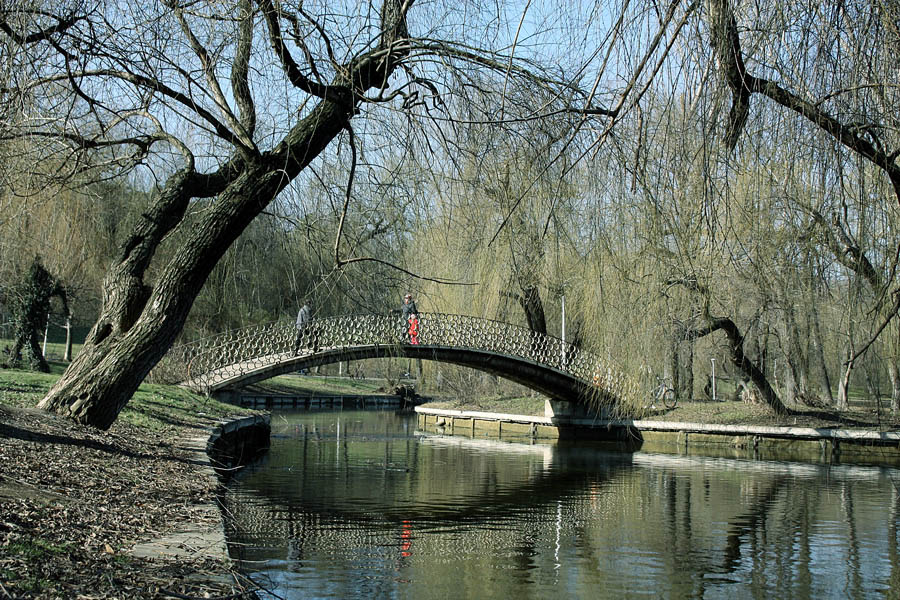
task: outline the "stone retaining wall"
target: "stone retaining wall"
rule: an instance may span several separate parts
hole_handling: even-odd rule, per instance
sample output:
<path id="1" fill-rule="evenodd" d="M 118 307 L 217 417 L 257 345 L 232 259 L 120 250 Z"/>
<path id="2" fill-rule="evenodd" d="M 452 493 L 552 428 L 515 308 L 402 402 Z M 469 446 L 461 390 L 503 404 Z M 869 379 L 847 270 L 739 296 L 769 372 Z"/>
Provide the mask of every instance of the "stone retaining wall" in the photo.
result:
<path id="1" fill-rule="evenodd" d="M 736 458 L 792 460 L 819 462 L 843 462 L 900 465 L 900 431 L 883 432 L 864 430 L 698 424 L 647 420 L 609 420 L 572 417 L 545 417 L 469 411 L 461 411 L 416 407 L 418 428 L 445 434 L 474 436 L 541 439 L 576 439 L 609 441 L 628 444 L 629 449 L 667 453 L 691 453 Z"/>
<path id="2" fill-rule="evenodd" d="M 268 449 L 271 429 L 269 414 L 253 415 L 236 419 L 225 421 L 214 427 L 206 443 L 206 453 L 214 469 L 221 475 L 247 463 L 255 457 L 262 451 Z"/>

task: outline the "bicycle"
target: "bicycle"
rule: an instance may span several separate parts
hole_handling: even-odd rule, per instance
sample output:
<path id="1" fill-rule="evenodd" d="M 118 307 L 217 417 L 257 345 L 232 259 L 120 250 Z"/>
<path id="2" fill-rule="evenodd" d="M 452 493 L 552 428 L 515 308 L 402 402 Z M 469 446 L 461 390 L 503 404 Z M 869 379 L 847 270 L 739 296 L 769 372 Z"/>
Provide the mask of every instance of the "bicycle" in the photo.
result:
<path id="1" fill-rule="evenodd" d="M 663 381 L 659 380 L 658 384 L 651 394 L 651 404 L 656 404 L 661 402 L 666 409 L 674 409 L 677 404 L 677 397 L 674 389 L 666 385 Z"/>

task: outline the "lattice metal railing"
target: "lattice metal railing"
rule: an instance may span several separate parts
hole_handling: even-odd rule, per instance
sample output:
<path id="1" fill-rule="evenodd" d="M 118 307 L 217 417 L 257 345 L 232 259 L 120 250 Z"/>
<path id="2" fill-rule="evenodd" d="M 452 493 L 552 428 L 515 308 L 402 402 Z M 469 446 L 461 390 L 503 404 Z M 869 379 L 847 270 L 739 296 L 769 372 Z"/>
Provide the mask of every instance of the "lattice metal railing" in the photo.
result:
<path id="1" fill-rule="evenodd" d="M 408 326 L 395 314 L 362 314 L 313 319 L 303 332 L 299 332 L 292 321 L 281 321 L 232 331 L 172 348 L 154 370 L 153 379 L 170 382 L 184 382 L 198 389 L 207 389 L 216 382 L 237 377 L 285 361 L 298 354 L 306 355 L 316 350 L 337 349 L 371 345 L 394 346 L 410 343 L 407 334 Z M 630 395 L 630 387 L 625 377 L 595 354 L 575 347 L 556 337 L 534 333 L 528 329 L 503 322 L 455 314 L 421 313 L 417 343 L 424 346 L 436 346 L 487 351 L 527 360 L 559 371 L 586 383 L 594 385 L 620 399 Z"/>

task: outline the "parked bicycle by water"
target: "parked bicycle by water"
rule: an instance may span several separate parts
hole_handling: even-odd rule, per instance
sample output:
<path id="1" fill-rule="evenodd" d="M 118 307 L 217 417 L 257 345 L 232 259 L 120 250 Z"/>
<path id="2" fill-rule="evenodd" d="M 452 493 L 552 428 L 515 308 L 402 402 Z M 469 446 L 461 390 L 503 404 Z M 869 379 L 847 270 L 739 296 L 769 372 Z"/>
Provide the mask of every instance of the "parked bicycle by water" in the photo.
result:
<path id="1" fill-rule="evenodd" d="M 670 387 L 662 380 L 658 379 L 657 385 L 651 393 L 651 405 L 654 406 L 661 404 L 668 409 L 674 409 L 677 404 L 677 397 L 674 389 Z"/>

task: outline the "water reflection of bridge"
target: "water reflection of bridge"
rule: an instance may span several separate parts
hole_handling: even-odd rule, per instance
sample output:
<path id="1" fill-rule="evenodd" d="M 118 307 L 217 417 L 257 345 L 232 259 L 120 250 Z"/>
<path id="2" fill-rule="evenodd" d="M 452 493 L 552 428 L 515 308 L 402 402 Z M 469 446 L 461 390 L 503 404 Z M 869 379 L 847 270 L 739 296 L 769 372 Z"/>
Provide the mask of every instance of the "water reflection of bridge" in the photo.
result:
<path id="1" fill-rule="evenodd" d="M 297 490 L 285 490 L 256 479 L 253 472 L 283 472 L 289 464 L 267 456 L 241 476 L 249 485 L 266 491 L 252 498 L 229 496 L 225 498 L 226 529 L 233 557 L 240 558 L 244 544 L 259 549 L 275 540 L 281 540 L 281 547 L 271 549 L 270 560 L 299 560 L 309 549 L 335 544 L 342 548 L 370 549 L 374 547 L 397 548 L 404 523 L 417 534 L 448 528 L 472 528 L 464 540 L 433 537 L 430 543 L 452 543 L 485 550 L 523 541 L 527 534 L 496 527 L 497 522 L 541 514 L 551 520 L 576 518 L 569 504 L 560 516 L 560 497 L 576 496 L 586 488 L 600 489 L 604 482 L 627 470 L 633 455 L 587 448 L 536 444 L 515 444 L 490 440 L 418 434 L 412 439 L 414 468 L 421 475 L 411 479 L 399 456 L 409 449 L 385 448 L 382 460 L 360 455 L 345 457 L 350 471 L 355 467 L 369 469 L 368 477 L 335 477 L 338 482 L 334 489 L 320 484 L 306 485 L 303 471 L 315 469 L 317 465 L 297 465 Z M 462 447 L 476 452 L 467 454 L 471 471 L 492 473 L 488 481 L 444 480 L 433 473 Z M 416 500 L 410 504 L 401 502 L 390 508 L 383 507 L 384 498 L 394 498 L 397 487 Z M 520 469 L 508 470 L 495 463 L 512 453 L 521 457 Z M 317 442 L 336 443 L 337 438 L 307 431 L 301 435 Z M 373 539 L 372 528 L 383 533 Z M 487 522 L 493 525 L 486 530 L 479 527 Z M 294 451 L 283 456 L 296 458 Z M 455 548 L 432 549 L 428 552 Z"/>
<path id="2" fill-rule="evenodd" d="M 817 522 L 846 523 L 853 533 L 846 543 L 852 561 L 865 553 L 856 539 L 872 539 L 865 531 L 885 532 L 893 556 L 897 556 L 899 496 L 884 497 L 883 510 L 851 513 L 854 503 L 875 505 L 874 494 L 884 495 L 884 480 L 891 477 L 892 470 L 848 465 L 815 465 L 637 453 L 618 463 L 616 456 L 590 449 L 424 436 L 417 441 L 434 452 L 460 445 L 487 450 L 496 456 L 511 452 L 523 458 L 521 467 L 512 471 L 502 483 L 509 495 L 481 496 L 474 484 L 469 493 L 454 496 L 458 514 L 436 511 L 369 513 L 363 507 L 324 508 L 328 501 L 315 506 L 265 494 L 260 503 L 231 506 L 239 525 L 246 528 L 241 539 L 250 543 L 273 537 L 283 540 L 271 553 L 273 560 L 302 560 L 318 553 L 329 555 L 329 548 L 350 548 L 340 556 L 377 555 L 385 560 L 413 560 L 418 552 L 431 556 L 490 556 L 524 548 L 516 554 L 547 565 L 560 535 L 578 540 L 578 552 L 597 557 L 593 564 L 608 564 L 610 548 L 620 548 L 625 552 L 636 549 L 663 562 L 652 567 L 660 572 L 706 574 L 688 579 L 660 579 L 676 587 L 660 595 L 703 598 L 705 588 L 722 591 L 721 582 L 735 581 L 729 574 L 744 578 L 748 570 L 777 578 L 776 589 L 803 590 L 810 582 L 803 578 L 823 567 L 843 572 L 846 567 L 808 550 L 821 532 L 803 525 L 815 513 Z M 504 527 L 504 518 L 521 520 L 525 514 L 530 527 Z M 893 581 L 900 581 L 896 559 L 887 568 Z M 826 488 L 801 484 L 803 480 L 828 482 Z M 404 478 L 385 478 L 387 484 L 408 485 Z M 429 455 L 420 465 L 433 464 L 435 457 Z M 777 536 L 787 522 L 790 534 Z M 348 493 L 355 498 L 359 490 L 353 487 Z M 279 529 L 273 536 L 271 524 Z"/>
<path id="3" fill-rule="evenodd" d="M 196 390 L 207 393 L 257 382 L 281 374 L 330 363 L 371 358 L 404 357 L 445 362 L 473 368 L 512 380 L 551 397 L 565 400 L 612 404 L 632 393 L 630 383 L 620 372 L 596 355 L 552 336 L 539 334 L 524 328 L 497 321 L 453 314 L 421 313 L 420 332 L 415 344 L 406 340 L 398 316 L 390 314 L 351 315 L 314 319 L 301 335 L 299 352 L 294 351 L 298 333 L 292 322 L 278 322 L 234 331 L 172 348 L 153 372 L 158 379 L 181 383 Z"/>

